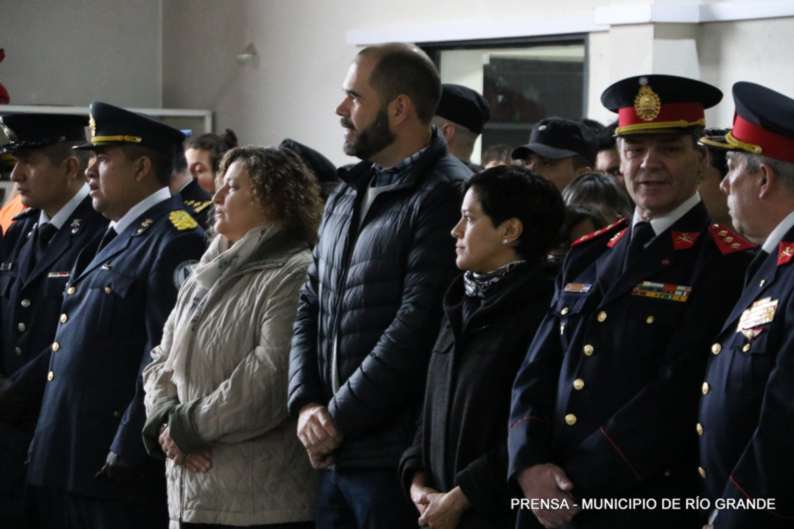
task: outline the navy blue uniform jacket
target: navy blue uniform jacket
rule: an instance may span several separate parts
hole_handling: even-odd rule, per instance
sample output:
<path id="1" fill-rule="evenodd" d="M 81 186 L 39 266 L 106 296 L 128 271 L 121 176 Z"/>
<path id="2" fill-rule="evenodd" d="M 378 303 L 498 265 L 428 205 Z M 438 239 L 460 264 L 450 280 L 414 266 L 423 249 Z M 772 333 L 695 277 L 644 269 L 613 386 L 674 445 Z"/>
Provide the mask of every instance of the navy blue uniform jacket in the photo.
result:
<path id="1" fill-rule="evenodd" d="M 711 348 L 710 360 L 701 392 L 700 416 L 696 429 L 700 436 L 701 471 L 705 479 L 706 494 L 712 501 L 720 497 L 730 499 L 775 498 L 776 510 L 740 509 L 721 510 L 714 523 L 715 529 L 740 528 L 794 528 L 794 489 L 791 482 L 794 466 L 790 435 L 794 424 L 794 260 L 794 228 L 784 236 L 777 252 L 767 256 L 747 285 Z"/>
<path id="2" fill-rule="evenodd" d="M 7 254 L 0 264 L 0 376 L 8 379 L 0 397 L 0 422 L 4 423 L 0 437 L 0 465 L 4 470 L 0 475 L 0 491 L 18 489 L 24 480 L 24 462 L 27 449 L 35 424 L 45 383 L 47 360 L 58 320 L 64 287 L 77 256 L 82 249 L 96 243 L 107 225 L 107 220 L 92 209 L 90 198 L 86 196 L 51 239 L 40 261 L 31 266 L 35 247 L 35 231 L 40 214 L 39 209 L 30 209 L 17 216 L 7 235 L 15 244 L 7 249 Z M 14 385 L 15 373 L 27 363 L 37 364 L 38 375 L 23 386 Z"/>
<path id="3" fill-rule="evenodd" d="M 694 496 L 697 492 L 695 420 L 700 380 L 704 372 L 709 341 L 719 327 L 741 291 L 743 273 L 751 255 L 741 249 L 751 246 L 734 239 L 735 233 L 711 224 L 701 202 L 655 239 L 626 270 L 622 271 L 631 235 L 625 221 L 604 229 L 572 248 L 558 277 L 552 308 L 537 332 L 514 384 L 508 440 L 510 479 L 531 465 L 549 462 L 561 466 L 573 482 L 575 497 L 594 498 Z M 696 523 L 699 513 L 679 511 L 619 511 L 591 510 L 578 514 L 569 527 L 670 527 L 677 523 Z M 518 517 L 533 516 L 528 510 Z"/>
<path id="4" fill-rule="evenodd" d="M 59 324 L 51 348 L 52 353 L 41 410 L 29 453 L 28 482 L 92 497 L 118 497 L 123 493 L 105 479 L 95 477 L 111 450 L 126 464 L 137 466 L 155 463 L 145 453 L 141 432 L 145 417 L 141 372 L 150 360 L 150 350 L 159 343 L 165 321 L 174 304 L 178 286 L 204 251 L 205 243 L 203 232 L 182 208 L 180 198 L 173 197 L 152 207 L 96 254 L 88 249 L 79 256 L 66 287 Z"/>

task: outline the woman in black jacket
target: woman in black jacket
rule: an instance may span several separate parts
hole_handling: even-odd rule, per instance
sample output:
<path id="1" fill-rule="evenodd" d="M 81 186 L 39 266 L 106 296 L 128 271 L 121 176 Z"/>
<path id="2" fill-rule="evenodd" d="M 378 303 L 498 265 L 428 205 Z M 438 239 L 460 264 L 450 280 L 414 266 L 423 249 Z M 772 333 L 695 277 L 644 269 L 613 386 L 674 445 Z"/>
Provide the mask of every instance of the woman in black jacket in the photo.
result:
<path id="1" fill-rule="evenodd" d="M 506 435 L 512 382 L 535 331 L 548 308 L 553 291 L 553 272 L 546 263 L 545 256 L 555 243 L 563 220 L 564 208 L 560 194 L 551 183 L 523 168 L 515 166 L 500 166 L 481 172 L 468 181 L 459 221 L 452 231 L 456 246 L 456 265 L 464 273 L 453 282 L 444 298 L 445 317 L 431 357 L 422 419 L 413 445 L 404 453 L 400 467 L 403 483 L 419 513 L 419 525 L 436 529 L 513 527 L 514 519 L 509 506 L 510 496 L 521 496 L 506 483 Z"/>

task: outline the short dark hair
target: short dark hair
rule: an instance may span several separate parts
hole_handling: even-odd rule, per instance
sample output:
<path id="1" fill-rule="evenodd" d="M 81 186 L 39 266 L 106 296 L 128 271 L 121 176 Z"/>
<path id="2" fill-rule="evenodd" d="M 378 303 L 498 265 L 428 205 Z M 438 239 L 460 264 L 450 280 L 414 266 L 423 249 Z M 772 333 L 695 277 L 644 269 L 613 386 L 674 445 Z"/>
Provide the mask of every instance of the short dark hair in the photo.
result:
<path id="1" fill-rule="evenodd" d="M 634 209 L 629 197 L 623 189 L 619 187 L 613 178 L 597 171 L 581 174 L 563 189 L 562 196 L 566 205 L 571 206 L 581 206 L 602 214 L 609 223 L 613 215 L 618 217 L 630 215 Z"/>
<path id="2" fill-rule="evenodd" d="M 126 145 L 119 145 L 126 158 L 131 161 L 141 157 L 145 157 L 149 158 L 152 164 L 152 168 L 158 181 L 166 186 L 170 181 L 173 169 L 173 155 L 169 155 L 165 153 L 145 146 L 137 145 Z"/>
<path id="3" fill-rule="evenodd" d="M 254 194 L 265 208 L 276 217 L 274 220 L 281 223 L 287 231 L 310 245 L 316 241 L 323 205 L 316 176 L 305 164 L 297 153 L 288 148 L 243 146 L 231 149 L 223 157 L 220 168 L 222 174 L 234 161 L 239 161 L 246 169 L 252 182 Z"/>
<path id="4" fill-rule="evenodd" d="M 550 249 L 557 244 L 565 210 L 562 198 L 558 190 L 551 182 L 523 167 L 511 165 L 493 167 L 476 174 L 465 183 L 465 190 L 474 189 L 484 212 L 496 227 L 510 218 L 517 218 L 523 224 L 523 232 L 518 241 L 517 252 L 521 257 L 531 262 L 543 259 Z"/>
<path id="5" fill-rule="evenodd" d="M 42 148 L 43 153 L 49 160 L 51 164 L 58 165 L 68 158 L 73 157 L 77 159 L 81 170 L 85 170 L 91 153 L 89 151 L 72 148 L 85 142 L 83 141 L 73 141 L 71 142 L 59 142 Z"/>
<path id="6" fill-rule="evenodd" d="M 233 130 L 226 128 L 223 134 L 207 133 L 195 137 L 191 137 L 186 140 L 184 147 L 186 149 L 192 148 L 198 150 L 208 151 L 210 156 L 211 169 L 215 172 L 219 171 L 221 159 L 226 152 L 231 149 L 238 146 L 238 139 Z"/>
<path id="7" fill-rule="evenodd" d="M 400 43 L 392 43 L 376 46 L 370 46 L 360 51 L 358 56 L 369 56 L 374 58 L 377 62 L 370 75 L 369 83 L 378 93 L 383 104 L 390 101 L 403 94 L 410 98 L 416 109 L 417 116 L 422 123 L 429 124 L 434 116 L 440 100 L 442 91 L 440 76 L 436 67 L 428 56 L 417 47 Z"/>

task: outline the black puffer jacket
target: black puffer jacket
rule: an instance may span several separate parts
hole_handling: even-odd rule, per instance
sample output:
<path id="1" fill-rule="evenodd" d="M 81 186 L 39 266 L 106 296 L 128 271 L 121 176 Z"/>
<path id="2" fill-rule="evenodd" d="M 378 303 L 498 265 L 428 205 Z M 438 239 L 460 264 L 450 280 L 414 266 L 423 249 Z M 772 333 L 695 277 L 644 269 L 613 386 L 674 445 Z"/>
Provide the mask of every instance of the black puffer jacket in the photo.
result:
<path id="1" fill-rule="evenodd" d="M 440 323 L 442 294 L 454 271 L 454 246 L 449 232 L 459 217 L 460 185 L 471 173 L 460 161 L 448 154 L 445 142 L 434 132 L 430 145 L 412 166 L 398 177 L 395 184 L 375 197 L 361 223 L 357 216 L 372 174 L 371 162 L 363 162 L 340 175 L 344 183 L 328 200 L 313 261 L 301 294 L 290 357 L 289 408 L 294 415 L 307 403 L 324 403 L 346 439 L 334 455 L 337 468 L 372 467 L 395 467 L 403 450 L 411 443 L 423 392 L 429 354 Z M 333 359 L 334 341 L 337 347 L 338 392 L 333 393 Z"/>

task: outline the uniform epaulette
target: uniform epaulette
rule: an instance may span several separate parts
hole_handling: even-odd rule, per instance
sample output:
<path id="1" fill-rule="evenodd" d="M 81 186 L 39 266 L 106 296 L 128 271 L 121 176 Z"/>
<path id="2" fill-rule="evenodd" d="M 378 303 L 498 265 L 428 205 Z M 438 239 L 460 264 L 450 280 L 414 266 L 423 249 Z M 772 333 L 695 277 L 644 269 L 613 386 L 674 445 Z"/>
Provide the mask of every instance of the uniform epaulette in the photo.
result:
<path id="1" fill-rule="evenodd" d="M 613 223 L 605 227 L 584 235 L 572 242 L 571 246 L 573 247 L 588 241 L 592 240 L 601 236 L 608 233 L 612 233 L 617 227 L 622 227 L 626 224 L 627 220 L 626 218 L 621 218 Z"/>
<path id="2" fill-rule="evenodd" d="M 188 206 L 196 213 L 200 213 L 205 209 L 212 204 L 211 200 L 202 201 L 200 200 L 184 200 L 184 204 Z"/>
<path id="3" fill-rule="evenodd" d="M 721 224 L 711 224 L 708 229 L 711 236 L 715 242 L 718 248 L 723 255 L 727 255 L 753 248 L 756 246 L 745 239 L 733 230 Z"/>
<path id="4" fill-rule="evenodd" d="M 183 231 L 192 230 L 198 227 L 198 224 L 192 216 L 185 210 L 177 210 L 171 212 L 169 215 L 169 219 L 173 226 L 179 231 Z"/>

